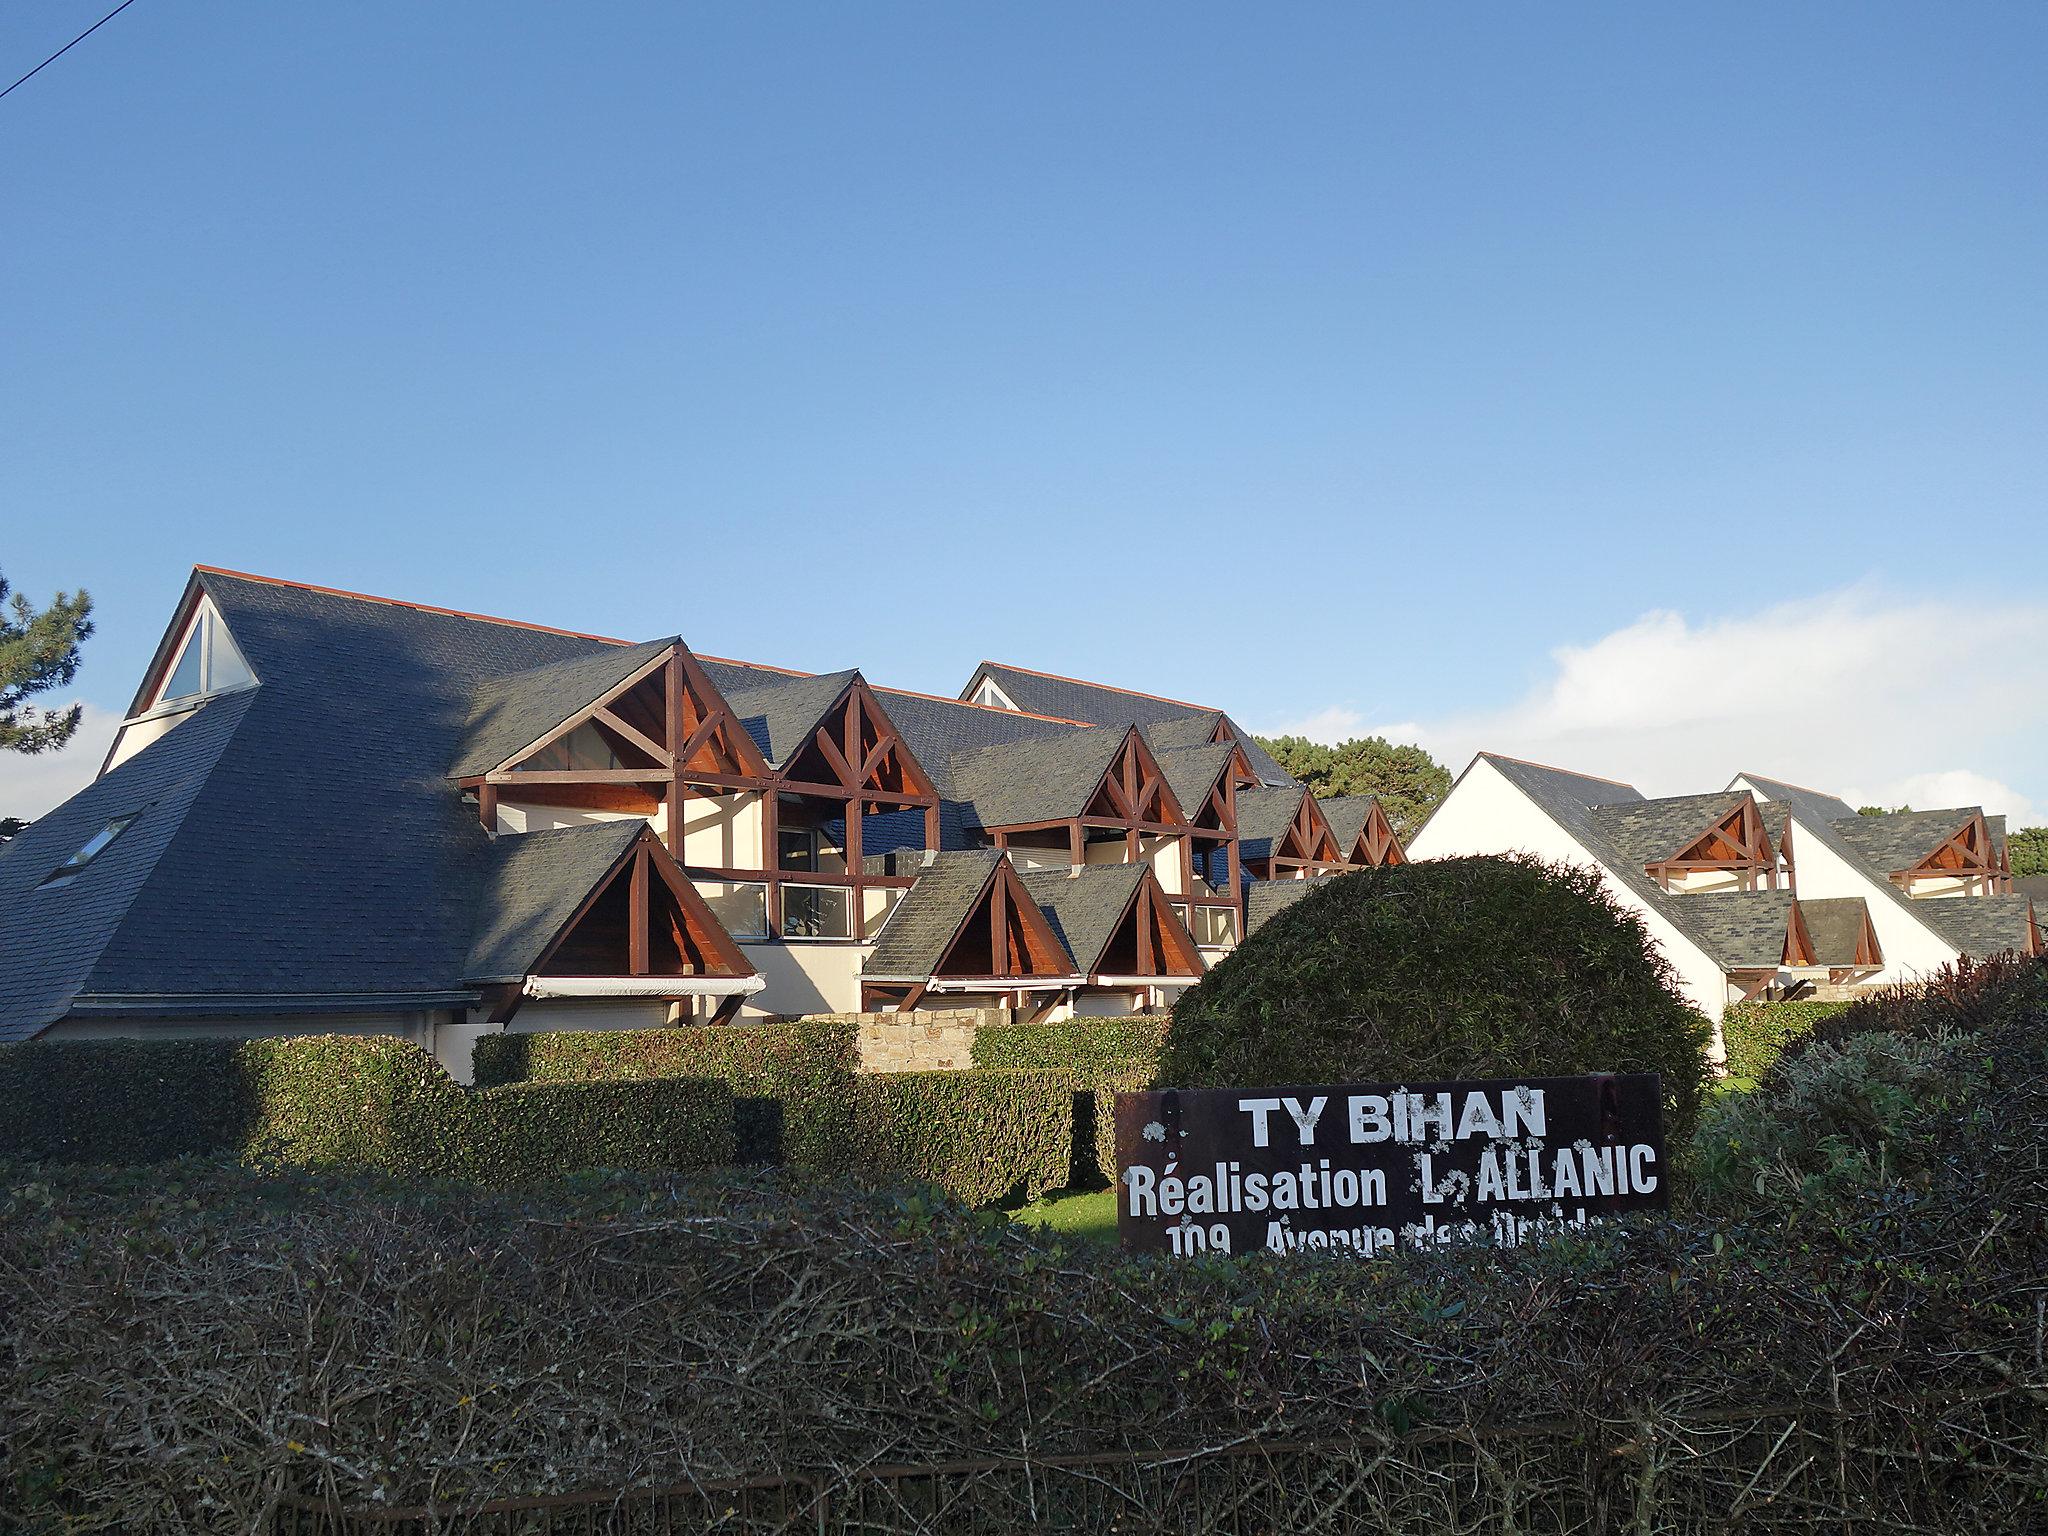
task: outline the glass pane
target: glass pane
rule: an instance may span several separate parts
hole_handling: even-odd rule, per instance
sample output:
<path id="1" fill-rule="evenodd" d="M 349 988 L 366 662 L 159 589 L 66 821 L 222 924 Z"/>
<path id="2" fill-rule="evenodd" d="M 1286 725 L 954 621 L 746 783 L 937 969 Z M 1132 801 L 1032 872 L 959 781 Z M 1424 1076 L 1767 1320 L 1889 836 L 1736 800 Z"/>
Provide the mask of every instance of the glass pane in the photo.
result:
<path id="1" fill-rule="evenodd" d="M 814 872 L 817 867 L 815 836 L 809 827 L 778 827 L 779 868 Z"/>
<path id="2" fill-rule="evenodd" d="M 735 937 L 768 937 L 765 885 L 750 883 L 696 882 L 696 888 L 714 915 L 729 934 Z"/>
<path id="3" fill-rule="evenodd" d="M 255 681 L 252 674 L 228 630 L 217 614 L 209 614 L 210 645 L 205 686 L 207 692 L 214 693 L 247 685 Z"/>
<path id="4" fill-rule="evenodd" d="M 845 939 L 852 937 L 850 889 L 841 887 L 783 884 L 782 889 L 783 917 L 782 932 L 785 937 Z"/>
<path id="5" fill-rule="evenodd" d="M 202 654 L 202 638 L 199 626 L 195 626 L 161 696 L 163 702 L 197 696 L 203 689 Z"/>

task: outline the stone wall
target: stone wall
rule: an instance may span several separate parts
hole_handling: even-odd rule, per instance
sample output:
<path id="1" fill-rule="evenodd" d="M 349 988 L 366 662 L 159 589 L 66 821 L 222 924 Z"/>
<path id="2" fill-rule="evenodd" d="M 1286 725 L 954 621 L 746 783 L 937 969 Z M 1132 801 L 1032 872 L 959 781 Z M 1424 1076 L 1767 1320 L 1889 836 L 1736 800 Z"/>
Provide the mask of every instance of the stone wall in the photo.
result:
<path id="1" fill-rule="evenodd" d="M 982 1025 L 1010 1022 L 1010 1009 L 969 1009 L 965 1010 L 865 1013 L 824 1016 L 836 1021 L 855 1023 L 861 1072 L 890 1073 L 968 1069 L 973 1065 L 972 1054 L 976 1033 Z"/>

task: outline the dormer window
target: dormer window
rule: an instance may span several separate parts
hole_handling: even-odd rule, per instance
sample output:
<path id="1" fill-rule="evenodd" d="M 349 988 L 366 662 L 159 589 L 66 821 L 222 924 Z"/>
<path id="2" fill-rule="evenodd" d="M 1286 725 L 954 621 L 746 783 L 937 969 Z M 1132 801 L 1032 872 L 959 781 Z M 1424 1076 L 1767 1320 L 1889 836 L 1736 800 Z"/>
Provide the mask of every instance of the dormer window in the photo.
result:
<path id="1" fill-rule="evenodd" d="M 201 601 L 186 635 L 183 647 L 155 703 L 159 706 L 191 701 L 253 684 L 255 678 L 211 601 Z"/>
<path id="2" fill-rule="evenodd" d="M 132 813 L 111 820 L 41 882 L 39 888 L 53 888 L 70 883 L 128 828 L 138 817 L 139 813 Z"/>

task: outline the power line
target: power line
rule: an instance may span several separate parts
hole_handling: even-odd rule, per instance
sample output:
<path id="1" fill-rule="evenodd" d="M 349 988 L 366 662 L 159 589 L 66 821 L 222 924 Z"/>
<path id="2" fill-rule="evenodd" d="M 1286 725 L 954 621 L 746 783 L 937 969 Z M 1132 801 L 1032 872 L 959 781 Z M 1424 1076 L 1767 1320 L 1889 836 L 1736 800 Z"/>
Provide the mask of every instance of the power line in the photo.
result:
<path id="1" fill-rule="evenodd" d="M 122 0 L 121 4 L 27 73 L 0 91 L 0 98 L 3 98 L 59 58 L 132 4 L 135 0 Z"/>

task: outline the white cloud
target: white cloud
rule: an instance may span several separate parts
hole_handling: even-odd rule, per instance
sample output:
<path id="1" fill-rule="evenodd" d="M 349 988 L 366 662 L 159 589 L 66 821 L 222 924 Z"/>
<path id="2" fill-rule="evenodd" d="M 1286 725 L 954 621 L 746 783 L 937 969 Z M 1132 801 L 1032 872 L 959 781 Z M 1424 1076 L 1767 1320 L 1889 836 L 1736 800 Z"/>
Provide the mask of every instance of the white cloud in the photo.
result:
<path id="1" fill-rule="evenodd" d="M 1452 712 L 1394 729 L 1394 740 L 1417 740 L 1456 771 L 1482 748 L 1628 781 L 1652 795 L 1716 789 L 1744 769 L 1834 791 L 1856 803 L 1975 804 L 2029 826 L 2048 813 L 2048 694 L 2037 658 L 2048 656 L 2048 607 L 1905 599 L 1861 586 L 1773 606 L 1758 612 L 1695 621 L 1675 611 L 1653 611 L 1590 644 L 1557 647 L 1549 676 L 1510 706 L 1489 712 Z M 1305 720 L 1346 725 L 1364 718 L 1357 710 L 1337 705 Z M 1322 739 L 1359 732 L 1347 729 L 1310 732 Z"/>
<path id="2" fill-rule="evenodd" d="M 87 704 L 78 731 L 61 751 L 29 755 L 0 753 L 0 816 L 33 820 L 77 793 L 93 780 L 111 744 L 121 715 Z"/>

